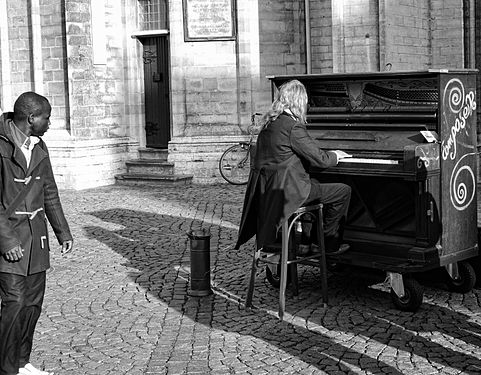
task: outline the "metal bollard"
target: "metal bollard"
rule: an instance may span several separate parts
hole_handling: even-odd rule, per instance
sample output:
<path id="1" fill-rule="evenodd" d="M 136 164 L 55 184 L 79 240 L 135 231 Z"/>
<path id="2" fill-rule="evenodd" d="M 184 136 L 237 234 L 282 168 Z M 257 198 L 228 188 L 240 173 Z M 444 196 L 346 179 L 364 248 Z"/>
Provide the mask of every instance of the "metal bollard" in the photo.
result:
<path id="1" fill-rule="evenodd" d="M 190 280 L 191 286 L 189 291 L 189 295 L 196 296 L 206 296 L 212 293 L 210 285 L 210 239 L 211 235 L 208 229 L 200 228 L 202 229 L 190 230 L 187 234 L 190 240 L 190 267 L 191 271 Z"/>

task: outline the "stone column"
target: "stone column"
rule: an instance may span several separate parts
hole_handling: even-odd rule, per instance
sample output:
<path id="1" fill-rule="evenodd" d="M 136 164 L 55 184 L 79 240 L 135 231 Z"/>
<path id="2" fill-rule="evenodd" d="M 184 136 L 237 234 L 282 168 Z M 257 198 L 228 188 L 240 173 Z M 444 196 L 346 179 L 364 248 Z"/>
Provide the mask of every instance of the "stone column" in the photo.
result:
<path id="1" fill-rule="evenodd" d="M 7 7 L 7 0 L 0 0 L 0 58 L 1 62 L 0 81 L 0 112 L 5 111 L 11 111 L 13 108 L 11 82 L 11 67 L 10 63 L 9 40 L 8 26 Z"/>
<path id="2" fill-rule="evenodd" d="M 33 77 L 34 79 L 33 86 L 33 90 L 40 95 L 44 95 L 43 59 L 42 48 L 42 31 L 40 13 L 40 7 L 39 0 L 30 0 L 31 8 L 30 18 L 31 20 L 31 28 L 32 60 Z"/>

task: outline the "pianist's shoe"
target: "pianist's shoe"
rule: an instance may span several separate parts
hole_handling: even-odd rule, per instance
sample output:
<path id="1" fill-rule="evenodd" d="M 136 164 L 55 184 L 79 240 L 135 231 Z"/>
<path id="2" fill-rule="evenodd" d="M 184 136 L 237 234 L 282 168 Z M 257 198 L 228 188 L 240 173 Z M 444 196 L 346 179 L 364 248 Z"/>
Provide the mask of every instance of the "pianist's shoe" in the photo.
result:
<path id="1" fill-rule="evenodd" d="M 310 255 L 312 248 L 310 245 L 306 244 L 299 244 L 297 247 L 296 251 L 296 255 L 299 256 L 305 256 Z"/>
<path id="2" fill-rule="evenodd" d="M 334 235 L 336 236 L 328 236 L 325 238 L 326 254 L 333 255 L 338 255 L 343 253 L 349 250 L 350 246 L 350 245 L 343 243 L 341 243 L 341 239 L 339 235 Z"/>
<path id="3" fill-rule="evenodd" d="M 261 250 L 262 252 L 267 253 L 280 253 L 282 249 L 282 247 L 281 243 L 274 243 L 272 244 L 266 244 Z"/>
<path id="4" fill-rule="evenodd" d="M 326 248 L 326 254 L 332 255 L 336 255 L 341 254 L 349 250 L 351 245 L 343 243 L 341 244 L 340 244 L 337 250 L 332 248 L 330 249 Z M 314 255 L 319 254 L 320 250 L 317 244 L 311 244 L 310 247 L 310 253 L 308 254 Z"/>
<path id="5" fill-rule="evenodd" d="M 326 254 L 331 255 L 338 255 L 346 252 L 350 249 L 350 245 L 345 243 L 341 243 L 343 244 L 340 244 L 338 249 L 334 251 L 329 251 L 329 249 L 326 249 Z"/>

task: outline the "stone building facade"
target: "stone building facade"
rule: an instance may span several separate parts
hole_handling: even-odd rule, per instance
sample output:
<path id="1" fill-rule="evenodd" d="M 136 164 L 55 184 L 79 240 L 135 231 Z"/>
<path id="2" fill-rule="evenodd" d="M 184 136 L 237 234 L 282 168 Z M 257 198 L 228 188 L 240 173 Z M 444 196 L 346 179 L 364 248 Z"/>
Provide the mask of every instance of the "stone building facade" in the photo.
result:
<path id="1" fill-rule="evenodd" d="M 0 0 L 0 107 L 6 111 L 11 110 L 16 97 L 23 91 L 32 90 L 49 97 L 53 108 L 51 128 L 45 137 L 51 153 L 58 182 L 61 188 L 81 189 L 115 183 L 114 176 L 125 170 L 125 162 L 137 156 L 138 150 L 148 147 L 168 149 L 168 161 L 174 163 L 175 174 L 192 174 L 197 183 L 221 182 L 216 166 L 221 152 L 231 144 L 245 138 L 252 113 L 265 110 L 270 103 L 272 93 L 267 75 L 395 70 L 424 70 L 434 68 L 452 69 L 477 67 L 479 31 L 475 0 L 436 0 L 425 2 L 409 0 L 52 0 Z"/>

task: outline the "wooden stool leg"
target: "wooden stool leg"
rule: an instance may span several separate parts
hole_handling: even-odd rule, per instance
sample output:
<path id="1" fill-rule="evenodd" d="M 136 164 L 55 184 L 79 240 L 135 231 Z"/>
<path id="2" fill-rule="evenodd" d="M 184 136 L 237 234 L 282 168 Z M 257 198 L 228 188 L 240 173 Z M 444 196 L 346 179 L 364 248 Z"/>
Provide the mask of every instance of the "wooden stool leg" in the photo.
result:
<path id="1" fill-rule="evenodd" d="M 279 316 L 280 320 L 283 320 L 284 313 L 285 309 L 285 296 L 287 280 L 287 261 L 288 257 L 289 237 L 289 223 L 286 219 L 282 226 L 282 249 L 280 262 L 281 266 L 280 278 L 279 297 Z"/>
<path id="2" fill-rule="evenodd" d="M 258 259 L 260 255 L 260 250 L 258 250 L 256 245 L 256 250 L 254 253 L 251 270 L 249 282 L 246 299 L 246 308 L 248 308 L 252 307 L 252 301 L 254 289 L 256 273 L 257 271 L 257 265 Z"/>
<path id="3" fill-rule="evenodd" d="M 296 263 L 292 263 L 288 265 L 288 271 L 290 276 L 291 290 L 294 296 L 298 296 L 299 292 L 298 283 L 298 272 L 297 265 Z M 289 237 L 288 250 L 288 260 L 294 260 L 296 257 L 296 252 L 295 248 L 296 244 L 294 235 L 290 235 Z"/>
<path id="4" fill-rule="evenodd" d="M 328 302 L 328 297 L 327 274 L 327 270 L 326 253 L 324 235 L 323 219 L 323 215 L 322 208 L 320 208 L 317 213 L 317 228 L 318 244 L 320 251 L 320 256 L 319 263 L 321 275 L 321 288 L 323 303 L 325 307 Z"/>

